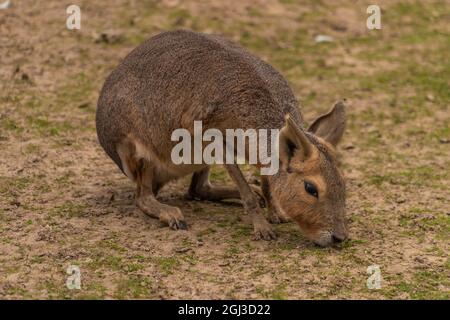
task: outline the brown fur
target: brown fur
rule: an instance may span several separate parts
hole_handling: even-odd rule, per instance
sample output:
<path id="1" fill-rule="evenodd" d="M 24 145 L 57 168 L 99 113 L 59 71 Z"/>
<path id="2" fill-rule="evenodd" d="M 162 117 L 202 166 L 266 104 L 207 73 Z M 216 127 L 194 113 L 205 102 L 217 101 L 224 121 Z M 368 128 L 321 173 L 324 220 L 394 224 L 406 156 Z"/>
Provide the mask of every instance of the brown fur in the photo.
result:
<path id="1" fill-rule="evenodd" d="M 280 157 L 283 167 L 277 175 L 263 178 L 262 193 L 267 200 L 271 222 L 284 222 L 290 217 L 298 223 L 307 236 L 320 245 L 329 245 L 334 237 L 345 238 L 343 216 L 345 195 L 341 176 L 336 167 L 334 146 L 343 134 L 343 104 L 339 104 L 329 113 L 319 118 L 312 126 L 311 133 L 303 129 L 303 119 L 299 111 L 298 104 L 286 80 L 272 67 L 235 44 L 219 36 L 180 30 L 162 33 L 148 40 L 131 52 L 106 80 L 99 98 L 96 119 L 98 138 L 107 153 L 127 176 L 137 183 L 137 204 L 146 213 L 159 219 L 175 229 L 187 228 L 180 210 L 157 202 L 155 197 L 159 189 L 168 181 L 193 173 L 193 180 L 189 190 L 191 196 L 203 199 L 218 200 L 240 196 L 247 211 L 252 215 L 256 238 L 273 239 L 275 235 L 263 215 L 254 191 L 243 178 L 238 166 L 226 165 L 227 170 L 238 188 L 216 187 L 209 184 L 209 170 L 207 165 L 174 165 L 169 157 L 175 144 L 170 138 L 174 129 L 183 128 L 193 132 L 193 120 L 202 120 L 204 129 L 215 128 L 225 133 L 225 128 L 283 129 L 280 139 Z M 303 184 L 305 177 L 316 183 L 320 194 L 319 199 L 312 199 L 305 191 Z M 284 118 L 288 113 L 290 118 L 286 124 Z M 324 139 L 315 136 L 314 131 L 320 134 Z"/>

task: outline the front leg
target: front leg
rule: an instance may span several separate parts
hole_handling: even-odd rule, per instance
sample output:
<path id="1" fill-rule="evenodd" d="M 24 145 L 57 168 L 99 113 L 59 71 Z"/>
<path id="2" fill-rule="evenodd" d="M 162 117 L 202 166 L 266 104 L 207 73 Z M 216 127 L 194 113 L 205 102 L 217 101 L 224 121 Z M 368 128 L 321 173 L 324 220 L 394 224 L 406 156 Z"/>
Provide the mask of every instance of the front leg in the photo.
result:
<path id="1" fill-rule="evenodd" d="M 216 186 L 211 184 L 210 179 L 210 167 L 208 166 L 199 171 L 194 173 L 192 177 L 191 183 L 187 194 L 187 198 L 192 200 L 197 199 L 212 201 L 219 201 L 229 199 L 240 199 L 241 197 L 239 190 L 234 186 L 231 187 L 227 186 Z M 265 200 L 263 195 L 261 189 L 254 185 L 250 185 L 253 191 L 258 195 L 261 206 L 265 206 Z"/>
<path id="2" fill-rule="evenodd" d="M 265 198 L 269 215 L 268 219 L 270 223 L 275 224 L 285 223 L 290 221 L 288 217 L 286 217 L 274 202 L 274 198 L 273 200 L 270 191 L 269 184 L 268 180 L 266 176 L 261 176 L 261 186 L 262 192 Z"/>
<path id="3" fill-rule="evenodd" d="M 142 159 L 135 164 L 135 174 L 137 186 L 136 197 L 136 204 L 144 213 L 151 217 L 159 219 L 162 223 L 167 224 L 170 228 L 175 230 L 182 229 L 186 230 L 187 226 L 182 213 L 179 208 L 160 203 L 156 198 L 153 190 L 157 189 L 157 184 L 154 180 L 153 173 L 154 169 L 149 162 Z"/>
<path id="4" fill-rule="evenodd" d="M 210 172 L 210 167 L 208 166 L 199 171 L 194 173 L 192 177 L 191 183 L 187 194 L 189 199 L 198 199 L 212 201 L 219 201 L 227 199 L 239 199 L 240 195 L 239 191 L 236 187 L 220 186 L 212 186 L 209 180 Z"/>
<path id="5" fill-rule="evenodd" d="M 225 165 L 225 167 L 231 177 L 237 186 L 240 193 L 243 204 L 246 211 L 250 214 L 254 228 L 254 238 L 258 240 L 260 239 L 269 240 L 276 239 L 276 235 L 273 230 L 271 226 L 267 221 L 263 214 L 257 197 L 245 179 L 245 178 L 237 165 Z"/>

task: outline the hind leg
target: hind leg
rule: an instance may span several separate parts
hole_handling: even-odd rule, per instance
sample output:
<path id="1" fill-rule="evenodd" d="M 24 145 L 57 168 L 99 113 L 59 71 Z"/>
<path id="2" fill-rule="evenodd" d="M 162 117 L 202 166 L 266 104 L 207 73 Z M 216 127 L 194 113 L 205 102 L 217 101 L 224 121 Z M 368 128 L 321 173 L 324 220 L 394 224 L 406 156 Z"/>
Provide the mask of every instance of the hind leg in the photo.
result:
<path id="1" fill-rule="evenodd" d="M 275 239 L 276 235 L 273 230 L 271 226 L 267 221 L 258 203 L 258 199 L 256 195 L 246 180 L 240 169 L 237 165 L 224 165 L 230 176 L 236 184 L 241 194 L 242 201 L 245 209 L 251 217 L 253 223 L 254 229 L 254 235 L 255 239 L 261 239 L 268 240 Z"/>
<path id="2" fill-rule="evenodd" d="M 192 199 L 208 200 L 213 201 L 217 201 L 227 199 L 239 199 L 240 197 L 239 191 L 236 188 L 224 186 L 212 186 L 209 180 L 210 168 L 209 166 L 193 174 L 190 186 L 188 192 L 188 197 Z"/>
<path id="3" fill-rule="evenodd" d="M 240 199 L 241 197 L 239 190 L 235 187 L 223 186 L 216 186 L 211 184 L 209 179 L 210 173 L 210 167 L 208 166 L 201 170 L 194 173 L 192 177 L 191 183 L 188 192 L 188 197 L 191 199 L 196 199 L 213 201 L 217 201 L 229 199 Z M 260 197 L 260 201 L 263 201 L 262 196 L 262 192 L 258 187 L 251 185 L 252 190 Z"/>
<path id="4" fill-rule="evenodd" d="M 135 181 L 137 185 L 136 194 L 136 204 L 144 213 L 151 217 L 159 219 L 162 223 L 167 224 L 170 228 L 175 230 L 180 229 L 187 229 L 187 225 L 184 219 L 184 216 L 179 208 L 171 206 L 161 203 L 156 199 L 155 194 L 161 185 L 157 180 L 154 174 L 155 167 L 151 163 L 144 159 L 136 159 L 136 154 L 134 146 L 130 143 L 126 144 L 122 144 L 118 151 L 120 157 L 124 168 L 127 175 Z"/>

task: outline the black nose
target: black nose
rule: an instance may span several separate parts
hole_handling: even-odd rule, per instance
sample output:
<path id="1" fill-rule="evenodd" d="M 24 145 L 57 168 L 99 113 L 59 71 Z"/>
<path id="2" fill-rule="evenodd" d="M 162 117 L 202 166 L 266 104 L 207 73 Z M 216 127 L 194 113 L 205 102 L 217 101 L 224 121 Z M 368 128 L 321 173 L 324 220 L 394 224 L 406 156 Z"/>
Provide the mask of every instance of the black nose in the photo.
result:
<path id="1" fill-rule="evenodd" d="M 337 237 L 336 235 L 332 235 L 333 242 L 335 243 L 339 243 L 343 241 L 345 239 Z"/>

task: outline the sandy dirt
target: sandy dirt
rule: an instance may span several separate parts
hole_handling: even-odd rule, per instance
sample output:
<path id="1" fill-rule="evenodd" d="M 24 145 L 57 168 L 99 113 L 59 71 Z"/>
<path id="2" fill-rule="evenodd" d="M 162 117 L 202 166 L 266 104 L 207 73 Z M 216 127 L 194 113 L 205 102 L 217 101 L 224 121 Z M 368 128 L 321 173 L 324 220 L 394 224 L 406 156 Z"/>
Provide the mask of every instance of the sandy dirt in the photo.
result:
<path id="1" fill-rule="evenodd" d="M 75 1 L 82 10 L 82 30 L 66 30 L 66 2 L 56 1 L 14 1 L 0 15 L 0 298 L 81 299 L 123 298 L 156 299 L 184 298 L 295 299 L 390 299 L 449 299 L 450 163 L 450 95 L 449 91 L 450 49 L 450 7 L 447 1 L 377 1 L 382 9 L 382 30 L 366 29 L 368 1 L 291 1 L 287 0 L 229 1 L 80 1 Z M 224 34 L 272 64 L 287 78 L 300 101 L 306 119 L 310 120 L 330 108 L 333 102 L 344 97 L 349 100 L 348 127 L 339 150 L 347 182 L 347 208 L 351 239 L 337 247 L 320 249 L 303 237 L 294 223 L 274 226 L 279 239 L 269 242 L 252 240 L 250 221 L 239 202 L 202 202 L 185 200 L 189 177 L 167 185 L 159 196 L 161 201 L 181 208 L 190 226 L 188 231 L 172 231 L 140 212 L 134 205 L 134 187 L 105 154 L 98 144 L 95 129 L 95 109 L 99 91 L 107 75 L 130 50 L 152 35 L 177 28 Z M 69 290 L 66 286 L 68 265 L 79 266 L 81 274 L 81 290 Z M 367 267 L 379 265 L 382 279 L 380 289 L 367 289 Z M 232 184 L 221 167 L 214 167 L 212 183 Z M 317 43 L 313 40 L 319 34 L 333 36 L 333 42 Z"/>

